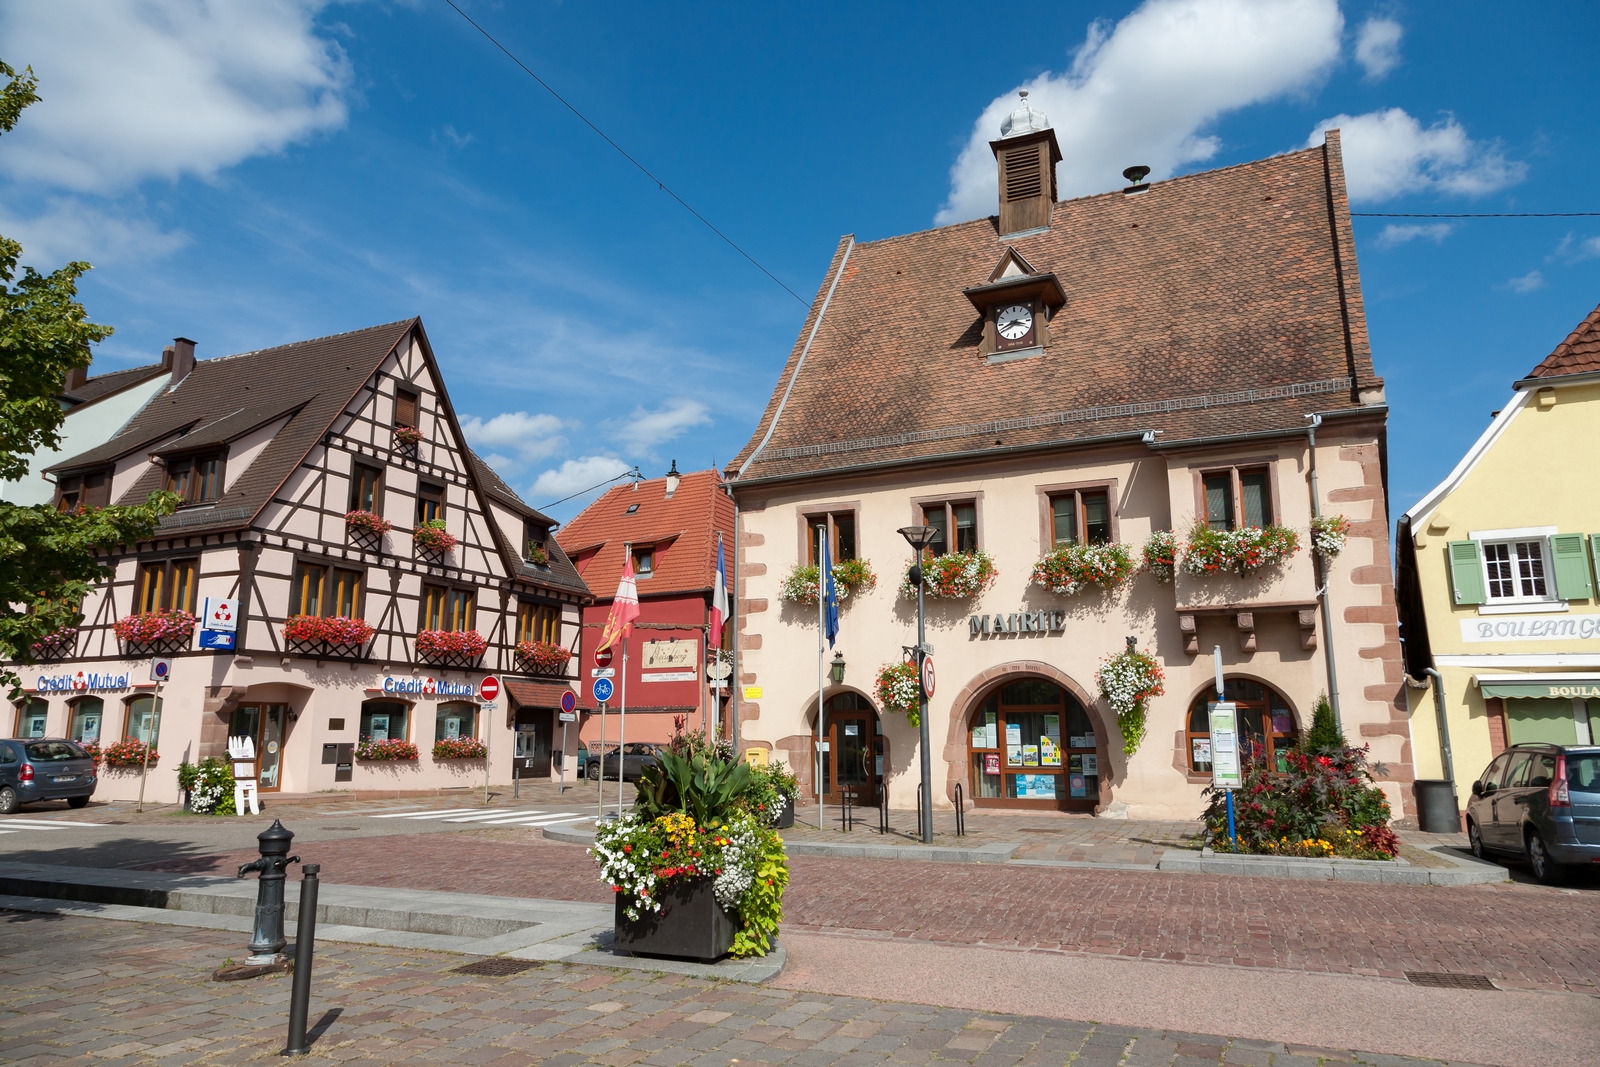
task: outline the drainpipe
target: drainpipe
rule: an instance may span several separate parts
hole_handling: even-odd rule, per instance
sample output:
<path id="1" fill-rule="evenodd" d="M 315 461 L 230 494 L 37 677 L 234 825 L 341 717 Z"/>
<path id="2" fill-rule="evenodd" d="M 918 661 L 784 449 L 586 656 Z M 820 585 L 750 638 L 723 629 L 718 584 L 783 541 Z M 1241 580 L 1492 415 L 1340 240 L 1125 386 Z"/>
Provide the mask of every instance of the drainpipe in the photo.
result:
<path id="1" fill-rule="evenodd" d="M 1436 669 L 1429 667 L 1423 673 L 1432 679 L 1433 687 L 1433 696 L 1438 723 L 1442 761 L 1444 770 L 1444 777 L 1452 783 L 1452 791 L 1456 790 L 1450 737 L 1441 675 Z"/>
<path id="2" fill-rule="evenodd" d="M 1329 689 L 1329 701 L 1336 721 L 1342 732 L 1342 722 L 1333 641 L 1330 580 L 1323 563 L 1313 544 L 1312 553 L 1315 579 L 1321 583 L 1317 591 L 1324 634 L 1324 647 Z M 1316 429 L 1323 423 L 1320 413 L 1306 416 L 1310 421 L 1308 436 L 1311 511 L 1313 518 L 1321 517 L 1316 458 Z"/>

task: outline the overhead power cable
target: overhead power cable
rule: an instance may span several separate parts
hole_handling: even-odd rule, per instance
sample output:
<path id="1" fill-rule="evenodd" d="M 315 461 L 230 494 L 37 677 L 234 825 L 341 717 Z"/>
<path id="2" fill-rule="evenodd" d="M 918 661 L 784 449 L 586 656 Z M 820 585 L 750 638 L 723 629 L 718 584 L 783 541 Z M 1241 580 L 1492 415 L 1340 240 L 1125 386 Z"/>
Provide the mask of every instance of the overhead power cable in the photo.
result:
<path id="1" fill-rule="evenodd" d="M 1600 211 L 1582 212 L 1516 213 L 1391 213 L 1353 212 L 1352 217 L 1397 218 L 1433 218 L 1446 219 L 1469 218 L 1555 218 L 1578 217 L 1600 217 Z"/>
<path id="2" fill-rule="evenodd" d="M 549 504 L 545 505 L 537 510 L 546 511 L 560 504 L 586 494 L 601 487 L 622 479 L 630 477 L 640 480 L 644 479 L 637 465 L 629 470 Z"/>
<path id="3" fill-rule="evenodd" d="M 711 222 L 631 155 L 521 60 L 482 26 L 475 21 L 452 0 L 445 0 L 460 16 L 601 138 L 675 201 L 748 261 L 803 305 L 809 307 L 809 303 Z"/>

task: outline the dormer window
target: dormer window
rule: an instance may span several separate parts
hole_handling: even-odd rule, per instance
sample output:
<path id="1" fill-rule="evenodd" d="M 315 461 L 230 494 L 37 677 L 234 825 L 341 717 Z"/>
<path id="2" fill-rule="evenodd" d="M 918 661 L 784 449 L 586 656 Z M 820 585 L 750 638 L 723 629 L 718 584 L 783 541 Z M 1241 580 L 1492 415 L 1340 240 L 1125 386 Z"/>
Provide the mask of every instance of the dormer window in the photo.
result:
<path id="1" fill-rule="evenodd" d="M 636 545 L 631 548 L 634 571 L 637 578 L 647 578 L 653 575 L 656 551 L 654 545 L 640 546 Z"/>
<path id="2" fill-rule="evenodd" d="M 992 363 L 1041 353 L 1050 341 L 1050 320 L 1052 312 L 1065 304 L 1067 296 L 1055 274 L 1038 272 L 1013 248 L 1007 247 L 984 284 L 967 289 L 964 293 L 984 319 L 980 351 Z"/>
<path id="3" fill-rule="evenodd" d="M 540 564 L 547 563 L 549 558 L 548 550 L 549 528 L 542 524 L 526 520 L 524 527 L 524 559 Z"/>
<path id="4" fill-rule="evenodd" d="M 215 502 L 220 496 L 222 485 L 223 455 L 219 452 L 179 457 L 168 460 L 165 489 L 179 495 L 184 506 Z"/>
<path id="5" fill-rule="evenodd" d="M 70 511 L 80 507 L 106 507 L 110 503 L 111 475 L 109 471 L 101 470 L 61 476 L 58 481 L 56 507 L 62 511 Z"/>

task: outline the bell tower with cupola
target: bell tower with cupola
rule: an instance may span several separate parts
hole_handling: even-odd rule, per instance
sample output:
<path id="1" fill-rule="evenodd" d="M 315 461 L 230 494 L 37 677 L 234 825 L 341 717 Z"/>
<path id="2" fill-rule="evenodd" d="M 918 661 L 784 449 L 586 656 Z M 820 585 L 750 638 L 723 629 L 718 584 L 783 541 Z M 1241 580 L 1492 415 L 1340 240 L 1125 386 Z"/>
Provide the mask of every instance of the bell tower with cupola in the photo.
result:
<path id="1" fill-rule="evenodd" d="M 1003 238 L 1049 229 L 1057 190 L 1055 166 L 1063 157 L 1047 116 L 1027 103 L 1028 92 L 1022 89 L 1020 106 L 1002 123 L 1000 139 L 989 143 L 997 161 L 999 175 L 999 234 Z"/>

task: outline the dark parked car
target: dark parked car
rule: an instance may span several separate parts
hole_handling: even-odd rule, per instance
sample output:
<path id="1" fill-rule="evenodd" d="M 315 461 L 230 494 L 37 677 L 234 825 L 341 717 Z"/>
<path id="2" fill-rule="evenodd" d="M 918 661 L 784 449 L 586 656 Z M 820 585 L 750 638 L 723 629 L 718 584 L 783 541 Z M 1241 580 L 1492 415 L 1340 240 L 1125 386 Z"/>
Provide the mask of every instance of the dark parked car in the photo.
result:
<path id="1" fill-rule="evenodd" d="M 22 804 L 43 800 L 65 799 L 71 808 L 81 808 L 87 805 L 97 785 L 94 762 L 90 754 L 76 743 L 65 739 L 33 738 L 0 740 L 0 814 L 12 814 Z"/>
<path id="2" fill-rule="evenodd" d="M 1537 879 L 1549 885 L 1561 882 L 1571 866 L 1600 864 L 1600 746 L 1568 746 L 1540 743 L 1521 743 L 1498 755 L 1473 785 L 1467 808 L 1467 829 L 1473 852 L 1482 859 L 1494 854 L 1525 857 Z"/>
<path id="3" fill-rule="evenodd" d="M 645 767 L 654 766 L 657 762 L 657 755 L 662 746 L 657 744 L 632 742 L 625 745 L 625 750 L 620 757 L 615 748 L 610 749 L 605 755 L 603 761 L 603 770 L 604 778 L 609 781 L 616 781 L 620 762 L 624 781 L 638 781 Z"/>

